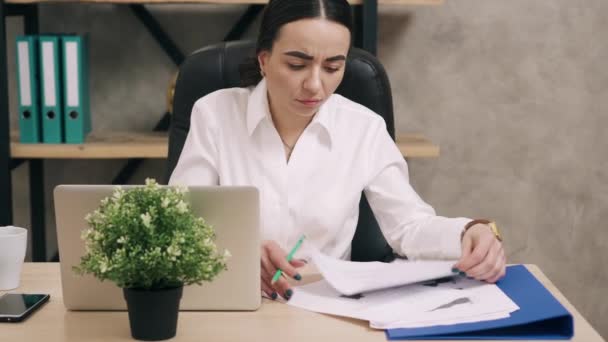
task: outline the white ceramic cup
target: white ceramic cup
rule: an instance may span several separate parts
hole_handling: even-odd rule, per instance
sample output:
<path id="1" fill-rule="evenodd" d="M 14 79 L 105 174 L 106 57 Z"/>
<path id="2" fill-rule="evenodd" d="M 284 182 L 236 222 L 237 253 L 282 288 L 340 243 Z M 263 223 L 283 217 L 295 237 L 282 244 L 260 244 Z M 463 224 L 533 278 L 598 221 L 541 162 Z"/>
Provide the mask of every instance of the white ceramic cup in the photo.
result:
<path id="1" fill-rule="evenodd" d="M 0 227 L 0 290 L 11 290 L 19 287 L 22 267 L 25 257 L 27 245 L 27 229 L 11 226 L 6 226 L 4 227 Z"/>

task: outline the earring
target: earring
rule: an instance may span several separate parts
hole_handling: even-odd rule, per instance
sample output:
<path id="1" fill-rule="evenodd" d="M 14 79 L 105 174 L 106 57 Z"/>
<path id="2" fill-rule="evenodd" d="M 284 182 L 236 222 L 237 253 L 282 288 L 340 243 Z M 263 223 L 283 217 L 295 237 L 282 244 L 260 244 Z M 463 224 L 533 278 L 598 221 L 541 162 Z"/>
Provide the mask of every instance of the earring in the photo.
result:
<path id="1" fill-rule="evenodd" d="M 265 72 L 264 71 L 260 69 L 260 74 L 264 79 L 265 75 Z"/>

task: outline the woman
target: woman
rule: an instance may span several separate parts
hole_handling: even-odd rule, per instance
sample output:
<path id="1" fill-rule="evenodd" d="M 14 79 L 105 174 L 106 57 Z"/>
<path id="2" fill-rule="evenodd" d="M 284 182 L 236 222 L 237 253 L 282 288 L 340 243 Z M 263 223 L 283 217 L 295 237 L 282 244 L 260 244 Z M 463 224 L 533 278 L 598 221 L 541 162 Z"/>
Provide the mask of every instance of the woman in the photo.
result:
<path id="1" fill-rule="evenodd" d="M 302 234 L 306 234 L 306 244 L 311 244 L 326 254 L 339 258 L 349 258 L 351 241 L 356 228 L 360 196 L 363 190 L 387 241 L 395 252 L 411 259 L 422 258 L 460 259 L 454 266 L 475 279 L 495 282 L 505 274 L 505 257 L 501 242 L 485 221 L 437 216 L 432 207 L 422 201 L 409 184 L 407 165 L 388 133 L 383 119 L 368 109 L 334 93 L 342 79 L 351 40 L 351 9 L 346 0 L 270 0 L 264 14 L 257 43 L 257 58 L 250 68 L 243 71 L 244 87 L 220 90 L 198 100 L 193 107 L 190 130 L 179 160 L 170 180 L 170 184 L 193 185 L 254 185 L 260 190 L 263 243 L 261 247 L 261 279 L 263 292 L 275 300 L 279 294 L 288 300 L 293 292 L 284 278 L 272 284 L 271 279 L 278 267 L 291 277 L 300 280 L 297 268 L 304 265 L 305 252 L 298 253 L 291 263 L 286 262 L 286 253 Z"/>

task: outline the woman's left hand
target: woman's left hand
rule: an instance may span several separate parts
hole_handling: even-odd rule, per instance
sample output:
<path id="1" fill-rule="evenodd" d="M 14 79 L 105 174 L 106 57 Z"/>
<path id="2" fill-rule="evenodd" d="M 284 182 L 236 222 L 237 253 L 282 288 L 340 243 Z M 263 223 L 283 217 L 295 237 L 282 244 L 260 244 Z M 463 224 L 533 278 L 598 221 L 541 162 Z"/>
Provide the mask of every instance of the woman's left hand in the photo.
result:
<path id="1" fill-rule="evenodd" d="M 502 243 L 494 235 L 489 226 L 482 224 L 478 224 L 466 230 L 462 238 L 462 255 L 460 259 L 454 267 L 467 274 L 467 276 L 490 283 L 494 283 L 504 276 L 506 271 L 506 259 Z"/>

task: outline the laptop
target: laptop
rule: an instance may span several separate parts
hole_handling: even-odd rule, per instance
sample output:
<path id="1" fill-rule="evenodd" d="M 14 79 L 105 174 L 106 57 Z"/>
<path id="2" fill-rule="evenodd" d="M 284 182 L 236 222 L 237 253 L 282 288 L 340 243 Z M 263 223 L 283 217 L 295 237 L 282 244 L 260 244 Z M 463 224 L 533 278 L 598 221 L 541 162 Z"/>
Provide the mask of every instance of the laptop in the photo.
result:
<path id="1" fill-rule="evenodd" d="M 260 244 L 259 193 L 255 187 L 220 186 L 191 186 L 187 196 L 194 214 L 202 217 L 213 226 L 216 234 L 215 242 L 219 250 L 228 249 L 232 256 L 227 260 L 227 270 L 222 271 L 213 281 L 185 286 L 180 304 L 180 310 L 192 310 L 245 311 L 258 309 L 261 304 L 260 263 Z M 122 290 L 110 281 L 101 281 L 89 274 L 81 276 L 72 271 L 72 267 L 79 265 L 81 256 L 85 254 L 85 246 L 80 233 L 88 227 L 84 216 L 97 209 L 102 199 L 111 195 L 115 189 L 115 185 L 59 185 L 54 190 L 54 199 L 63 299 L 66 308 L 70 310 L 127 310 Z M 127 190 L 136 186 L 121 186 Z"/>

